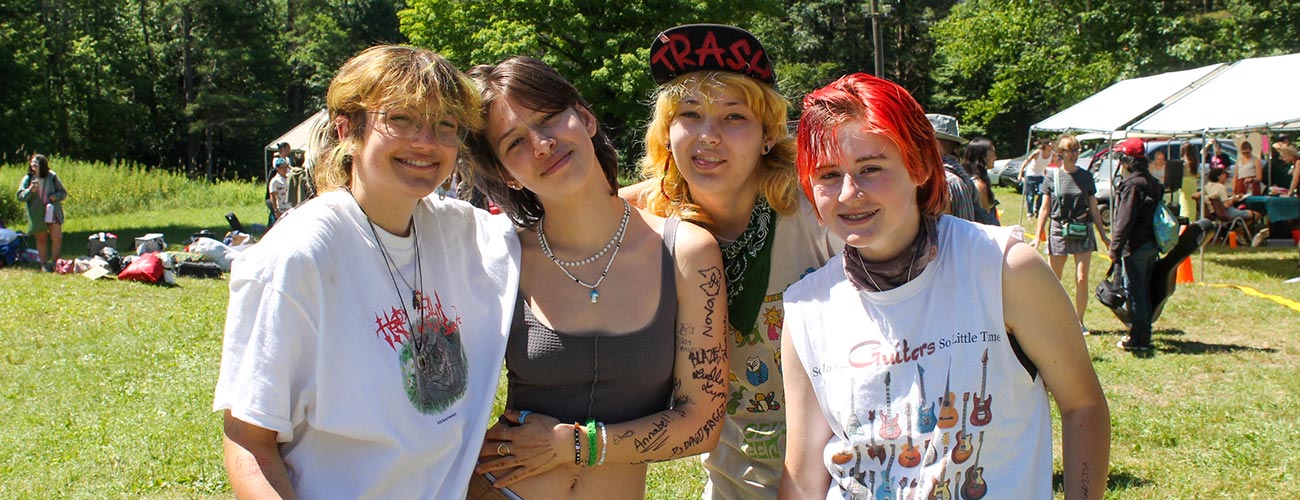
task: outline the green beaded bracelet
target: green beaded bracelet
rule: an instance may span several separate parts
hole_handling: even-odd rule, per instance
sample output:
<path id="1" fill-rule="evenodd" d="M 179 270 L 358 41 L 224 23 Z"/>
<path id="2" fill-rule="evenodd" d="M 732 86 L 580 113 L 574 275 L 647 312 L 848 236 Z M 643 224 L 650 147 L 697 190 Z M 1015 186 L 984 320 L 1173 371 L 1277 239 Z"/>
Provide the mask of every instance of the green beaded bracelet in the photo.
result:
<path id="1" fill-rule="evenodd" d="M 588 436 L 589 448 L 587 466 L 595 466 L 597 456 L 596 451 L 597 446 L 596 439 L 596 427 L 594 419 L 589 419 L 586 424 L 586 428 Z"/>

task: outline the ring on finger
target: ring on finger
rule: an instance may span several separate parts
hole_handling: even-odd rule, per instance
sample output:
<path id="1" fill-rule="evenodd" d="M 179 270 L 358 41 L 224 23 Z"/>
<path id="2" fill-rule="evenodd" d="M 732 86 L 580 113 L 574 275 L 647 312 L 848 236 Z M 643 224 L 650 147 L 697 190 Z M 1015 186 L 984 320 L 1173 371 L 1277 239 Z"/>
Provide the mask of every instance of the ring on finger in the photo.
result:
<path id="1" fill-rule="evenodd" d="M 498 456 L 505 456 L 510 455 L 510 451 L 509 446 L 503 442 L 498 444 L 497 451 Z"/>

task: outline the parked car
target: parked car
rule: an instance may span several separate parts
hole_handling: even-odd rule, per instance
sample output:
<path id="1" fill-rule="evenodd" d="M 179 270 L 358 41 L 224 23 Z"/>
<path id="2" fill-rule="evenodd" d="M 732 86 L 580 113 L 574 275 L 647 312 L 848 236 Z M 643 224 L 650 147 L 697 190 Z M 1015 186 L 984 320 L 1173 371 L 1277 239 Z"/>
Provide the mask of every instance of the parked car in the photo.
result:
<path id="1" fill-rule="evenodd" d="M 1028 154 L 1013 158 L 996 160 L 989 172 L 990 179 L 993 184 L 997 186 L 1011 186 L 1018 194 L 1022 189 L 1021 183 L 1017 180 L 1021 166 Z"/>

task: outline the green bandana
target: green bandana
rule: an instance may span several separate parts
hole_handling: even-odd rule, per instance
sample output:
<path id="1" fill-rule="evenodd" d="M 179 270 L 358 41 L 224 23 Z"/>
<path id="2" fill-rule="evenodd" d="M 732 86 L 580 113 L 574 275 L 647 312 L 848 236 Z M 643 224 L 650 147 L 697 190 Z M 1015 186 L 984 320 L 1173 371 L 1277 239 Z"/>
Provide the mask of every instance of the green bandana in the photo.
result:
<path id="1" fill-rule="evenodd" d="M 757 200 L 746 228 L 735 242 L 722 246 L 722 252 L 728 290 L 728 313 L 731 326 L 741 332 L 748 332 L 753 329 L 765 296 L 771 263 L 770 259 L 775 221 L 775 212 L 761 195 Z"/>

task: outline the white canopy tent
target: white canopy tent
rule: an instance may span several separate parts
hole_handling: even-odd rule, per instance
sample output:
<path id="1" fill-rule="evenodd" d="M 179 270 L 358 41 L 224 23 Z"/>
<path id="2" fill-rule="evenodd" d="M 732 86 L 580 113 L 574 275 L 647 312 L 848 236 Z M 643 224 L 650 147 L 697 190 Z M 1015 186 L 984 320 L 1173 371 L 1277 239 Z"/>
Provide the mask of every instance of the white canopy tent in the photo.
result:
<path id="1" fill-rule="evenodd" d="M 1236 62 L 1195 89 L 1134 122 L 1128 130 L 1169 135 L 1214 134 L 1264 129 L 1271 130 L 1300 129 L 1300 100 L 1295 97 L 1296 82 L 1300 80 L 1300 53 L 1288 55 L 1247 59 Z"/>
<path id="2" fill-rule="evenodd" d="M 264 147 L 264 167 L 265 179 L 269 178 L 270 166 L 270 156 L 277 148 L 277 144 L 287 141 L 292 149 L 304 151 L 305 164 L 309 167 L 314 164 L 315 156 L 323 138 L 322 132 L 328 121 L 328 110 L 322 109 Z"/>
<path id="3" fill-rule="evenodd" d="M 1107 133 L 1124 129 L 1131 123 L 1167 102 L 1175 100 L 1228 66 L 1220 63 L 1189 70 L 1179 71 L 1120 81 L 1086 99 L 1035 124 L 1030 128 L 1031 134 L 1035 131 L 1082 131 Z"/>
<path id="4" fill-rule="evenodd" d="M 1113 140 L 1123 137 L 1178 136 L 1200 136 L 1207 142 L 1211 136 L 1238 133 L 1264 133 L 1283 130 L 1300 130 L 1300 100 L 1294 97 L 1295 82 L 1300 80 L 1300 53 L 1279 56 L 1263 57 L 1122 81 L 1031 127 L 1030 138 L 1035 130 L 1054 131 L 1074 130 L 1109 134 Z M 1200 267 L 1204 268 L 1204 251 L 1202 247 Z M 1266 155 L 1269 151 L 1265 145 L 1260 151 Z"/>

